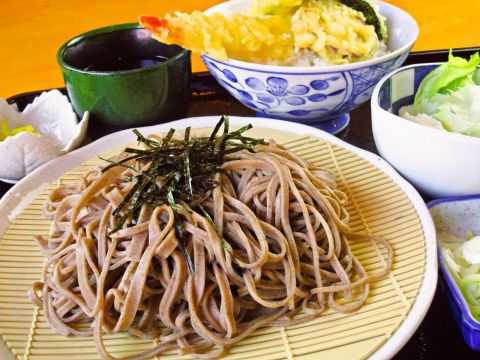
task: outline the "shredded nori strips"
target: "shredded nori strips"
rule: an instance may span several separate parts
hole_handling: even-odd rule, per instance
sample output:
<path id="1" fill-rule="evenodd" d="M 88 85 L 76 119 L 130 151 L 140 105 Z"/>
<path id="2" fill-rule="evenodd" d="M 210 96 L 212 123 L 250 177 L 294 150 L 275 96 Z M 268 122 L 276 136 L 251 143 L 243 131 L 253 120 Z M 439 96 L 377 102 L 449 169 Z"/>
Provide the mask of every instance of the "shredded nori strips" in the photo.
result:
<path id="1" fill-rule="evenodd" d="M 253 139 L 242 134 L 253 127 L 250 124 L 230 133 L 228 117 L 223 116 L 208 137 L 190 137 L 190 128 L 186 129 L 182 140 L 173 138 L 175 130 L 171 129 L 161 142 L 144 137 L 138 130 L 134 130 L 138 141 L 144 145 L 146 149 L 128 148 L 124 150 L 129 156 L 119 161 L 105 160 L 110 164 L 103 168 L 102 173 L 115 166 L 121 166 L 135 170 L 137 174 L 123 181 L 134 181 L 134 185 L 112 214 L 117 217 L 116 225 L 110 234 L 122 229 L 127 220 L 134 218 L 143 204 L 149 204 L 152 208 L 166 203 L 173 209 L 176 234 L 185 257 L 190 273 L 194 273 L 193 263 L 189 254 L 181 219 L 176 206 L 180 201 L 198 206 L 220 237 L 225 250 L 232 255 L 232 248 L 221 235 L 206 210 L 195 202 L 218 185 L 214 180 L 215 173 L 220 172 L 226 155 L 243 150 L 253 151 L 253 147 L 258 144 L 268 144 L 262 139 Z M 150 162 L 149 168 L 142 170 L 136 170 L 127 164 L 131 160 Z M 217 136 L 222 125 L 224 131 Z"/>

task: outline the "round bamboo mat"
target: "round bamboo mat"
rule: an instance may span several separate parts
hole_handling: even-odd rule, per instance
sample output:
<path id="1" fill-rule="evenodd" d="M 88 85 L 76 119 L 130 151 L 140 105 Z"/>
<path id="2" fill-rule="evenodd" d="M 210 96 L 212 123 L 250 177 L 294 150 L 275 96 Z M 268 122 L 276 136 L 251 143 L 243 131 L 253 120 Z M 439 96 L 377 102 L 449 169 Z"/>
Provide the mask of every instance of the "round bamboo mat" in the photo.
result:
<path id="1" fill-rule="evenodd" d="M 354 231 L 366 231 L 382 236 L 390 242 L 394 249 L 394 262 L 392 270 L 387 277 L 372 284 L 370 294 L 365 305 L 358 312 L 351 314 L 341 314 L 328 310 L 315 320 L 306 324 L 284 328 L 267 327 L 259 330 L 232 348 L 226 359 L 326 359 L 347 360 L 367 358 L 391 337 L 406 318 L 416 299 L 425 274 L 426 240 L 421 221 L 412 202 L 402 189 L 382 170 L 352 151 L 316 137 L 295 135 L 277 130 L 256 128 L 248 133 L 252 136 L 273 138 L 309 161 L 335 171 L 339 188 L 349 195 L 348 211 L 351 215 L 350 225 Z M 33 235 L 48 235 L 51 223 L 44 219 L 41 213 L 42 204 L 49 192 L 59 183 L 75 181 L 83 173 L 100 162 L 95 158 L 69 171 L 56 182 L 48 184 L 12 218 L 7 230 L 0 238 L 0 331 L 9 353 L 9 357 L 30 360 L 57 360 L 64 359 L 77 360 L 99 359 L 92 338 L 68 337 L 56 334 L 49 326 L 42 311 L 31 304 L 26 295 L 28 289 L 34 281 L 39 280 L 44 258 L 33 240 Z M 107 348 L 116 356 L 126 356 L 151 347 L 153 342 L 131 338 L 126 333 L 106 337 Z M 352 244 L 352 250 L 369 273 L 374 273 L 384 267 L 384 259 L 379 249 L 372 241 Z M 184 358 L 172 351 L 157 357 L 168 359 Z"/>

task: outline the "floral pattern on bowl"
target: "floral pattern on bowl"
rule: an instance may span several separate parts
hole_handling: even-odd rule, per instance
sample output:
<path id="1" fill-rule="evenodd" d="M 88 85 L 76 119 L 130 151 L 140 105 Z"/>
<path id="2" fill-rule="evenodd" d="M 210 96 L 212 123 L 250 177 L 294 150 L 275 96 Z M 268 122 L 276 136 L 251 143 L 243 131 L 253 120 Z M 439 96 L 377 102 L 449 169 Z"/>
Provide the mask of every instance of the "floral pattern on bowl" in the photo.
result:
<path id="1" fill-rule="evenodd" d="M 324 71 L 313 68 L 309 71 L 301 72 L 284 70 L 280 71 L 264 71 L 244 68 L 213 59 L 209 56 L 203 55 L 202 59 L 216 80 L 238 100 L 255 111 L 261 116 L 300 121 L 305 123 L 330 120 L 340 116 L 352 110 L 369 99 L 376 84 L 385 74 L 403 63 L 409 52 L 406 52 L 399 57 L 377 64 L 340 71 Z"/>

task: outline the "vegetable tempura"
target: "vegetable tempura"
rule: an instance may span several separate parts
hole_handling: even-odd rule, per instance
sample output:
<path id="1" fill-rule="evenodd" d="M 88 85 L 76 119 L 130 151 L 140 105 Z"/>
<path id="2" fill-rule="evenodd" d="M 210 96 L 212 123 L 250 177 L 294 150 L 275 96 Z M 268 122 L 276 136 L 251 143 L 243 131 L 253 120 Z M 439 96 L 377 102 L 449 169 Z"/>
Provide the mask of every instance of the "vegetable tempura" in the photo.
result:
<path id="1" fill-rule="evenodd" d="M 218 13 L 207 15 L 197 11 L 190 14 L 182 13 L 168 14 L 161 18 L 149 16 L 140 16 L 140 23 L 151 32 L 156 39 L 167 44 L 176 44 L 200 54 L 207 54 L 219 60 L 234 59 L 258 63 L 282 65 L 305 65 L 304 57 L 313 58 L 309 65 L 320 64 L 343 64 L 372 58 L 385 51 L 384 41 L 386 34 L 385 19 L 374 10 L 374 5 L 364 0 L 252 0 L 248 14 L 235 14 L 229 17 Z"/>

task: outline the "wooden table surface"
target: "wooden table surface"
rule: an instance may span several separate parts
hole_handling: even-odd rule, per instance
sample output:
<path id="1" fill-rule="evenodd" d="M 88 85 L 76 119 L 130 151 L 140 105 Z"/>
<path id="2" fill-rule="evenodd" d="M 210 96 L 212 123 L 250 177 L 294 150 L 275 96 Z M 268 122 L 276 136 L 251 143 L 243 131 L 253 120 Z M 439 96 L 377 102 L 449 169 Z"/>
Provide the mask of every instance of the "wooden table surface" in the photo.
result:
<path id="1" fill-rule="evenodd" d="M 56 61 L 56 51 L 64 42 L 83 32 L 100 27 L 118 23 L 135 22 L 140 14 L 162 15 L 166 12 L 179 11 L 205 10 L 222 0 L 177 0 L 173 1 L 159 0 L 144 0 L 140 1 L 112 0 L 87 1 L 73 0 L 38 0 L 32 1 L 0 0 L 0 97 L 8 97 L 22 92 L 63 86 L 63 80 Z M 447 0 L 389 0 L 387 1 L 404 9 L 415 17 L 420 27 L 420 36 L 413 50 L 428 50 L 461 47 L 480 46 L 480 22 L 477 17 L 480 12 L 480 0 L 462 0 L 454 2 Z M 196 56 L 193 62 L 193 71 L 200 71 L 205 69 Z"/>

